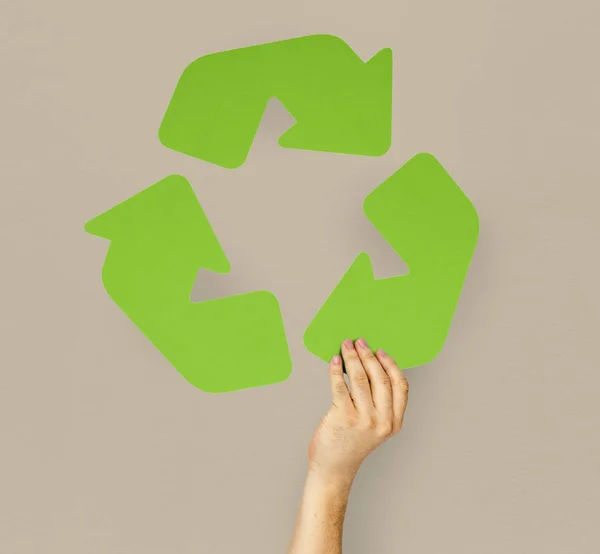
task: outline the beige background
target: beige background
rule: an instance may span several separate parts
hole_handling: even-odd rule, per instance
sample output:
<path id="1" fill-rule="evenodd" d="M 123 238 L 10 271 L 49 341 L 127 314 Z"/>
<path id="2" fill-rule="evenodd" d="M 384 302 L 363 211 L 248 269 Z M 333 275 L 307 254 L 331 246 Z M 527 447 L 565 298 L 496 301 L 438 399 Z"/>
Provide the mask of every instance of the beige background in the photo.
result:
<path id="1" fill-rule="evenodd" d="M 353 490 L 345 529 L 345 553 L 588 554 L 600 552 L 599 328 L 600 77 L 598 71 L 600 5 L 595 1 L 474 0 L 396 1 L 159 1 L 1 0 L 0 5 L 0 326 L 0 553 L 5 554 L 101 554 L 284 553 L 301 491 L 308 439 L 329 403 L 325 365 L 302 347 L 302 331 L 359 250 L 370 251 L 379 276 L 403 270 L 401 264 L 361 214 L 363 197 L 417 151 L 433 152 L 473 201 L 482 219 L 480 241 L 447 344 L 435 363 L 407 371 L 412 389 L 405 431 L 367 459 Z M 101 285 L 100 271 L 108 243 L 84 233 L 83 222 L 172 172 L 189 177 L 238 275 L 226 281 L 210 280 L 192 292 L 195 299 L 265 287 L 279 295 L 294 362 L 292 377 L 280 385 L 213 396 L 194 389 L 171 367 L 110 300 Z M 158 124 L 180 73 L 189 62 L 205 53 L 321 32 L 342 36 L 366 59 L 382 47 L 392 47 L 395 55 L 394 145 L 386 157 L 368 158 L 280 150 L 275 141 L 291 120 L 277 105 L 269 109 L 246 166 L 233 172 L 164 149 L 157 139 Z"/>

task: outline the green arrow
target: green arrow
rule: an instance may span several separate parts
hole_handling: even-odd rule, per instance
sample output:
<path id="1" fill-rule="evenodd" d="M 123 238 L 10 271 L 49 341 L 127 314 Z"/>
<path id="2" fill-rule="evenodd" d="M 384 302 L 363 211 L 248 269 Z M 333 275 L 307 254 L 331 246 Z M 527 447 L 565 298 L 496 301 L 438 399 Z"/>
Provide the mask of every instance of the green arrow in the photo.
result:
<path id="1" fill-rule="evenodd" d="M 407 275 L 375 280 L 369 256 L 364 252 L 359 255 L 310 324 L 304 335 L 305 346 L 325 361 L 338 352 L 341 341 L 348 338 L 364 337 L 373 349 L 382 348 L 392 355 L 403 368 L 424 364 L 436 357 L 444 344 L 477 241 L 479 226 L 477 213 L 469 200 L 432 155 L 418 154 L 366 197 L 364 208 L 367 217 L 410 268 Z"/>
<path id="2" fill-rule="evenodd" d="M 223 392 L 274 383 L 286 379 L 291 370 L 291 361 L 278 302 L 270 292 L 260 291 L 192 304 L 189 296 L 200 267 L 224 274 L 229 271 L 229 263 L 188 181 L 180 176 L 173 174 L 88 222 L 85 228 L 89 233 L 112 240 L 101 274 L 107 293 L 133 322 L 188 381 L 199 388 L 209 392 Z"/>
<path id="3" fill-rule="evenodd" d="M 342 39 L 329 35 L 315 35 L 206 55 L 191 63 L 181 76 L 160 127 L 159 138 L 166 147 L 227 168 L 242 166 L 248 154 L 269 99 L 276 96 L 298 122 L 280 137 L 279 144 L 287 148 L 376 156 L 384 154 L 391 145 L 392 54 L 390 49 L 383 49 L 365 64 Z"/>

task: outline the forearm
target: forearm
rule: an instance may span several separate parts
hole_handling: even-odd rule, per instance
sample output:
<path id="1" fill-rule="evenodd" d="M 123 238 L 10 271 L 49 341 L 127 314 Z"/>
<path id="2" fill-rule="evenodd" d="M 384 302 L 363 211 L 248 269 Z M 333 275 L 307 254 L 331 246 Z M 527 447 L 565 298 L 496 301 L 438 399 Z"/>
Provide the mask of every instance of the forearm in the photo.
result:
<path id="1" fill-rule="evenodd" d="M 317 470 L 310 469 L 307 476 L 302 498 L 288 554 L 340 554 L 342 550 L 342 538 L 343 524 L 350 491 L 354 476 L 327 476 Z"/>
<path id="2" fill-rule="evenodd" d="M 356 340 L 356 347 L 349 338 L 342 343 L 341 351 L 344 361 L 344 366 L 339 355 L 333 356 L 329 365 L 329 372 L 332 395 L 332 403 L 312 438 L 308 449 L 309 469 L 288 554 L 341 554 L 343 524 L 351 486 L 358 469 L 368 454 L 400 430 L 408 397 L 408 383 L 396 364 L 386 353 L 379 349 L 375 355 L 364 339 Z M 350 388 L 344 376 L 344 367 L 347 372 Z"/>

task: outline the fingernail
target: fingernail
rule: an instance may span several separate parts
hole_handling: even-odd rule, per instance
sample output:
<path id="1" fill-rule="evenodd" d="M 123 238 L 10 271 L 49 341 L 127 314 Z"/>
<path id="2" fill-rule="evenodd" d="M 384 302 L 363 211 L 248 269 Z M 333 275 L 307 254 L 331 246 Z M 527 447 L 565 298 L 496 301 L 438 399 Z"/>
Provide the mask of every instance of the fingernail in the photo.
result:
<path id="1" fill-rule="evenodd" d="M 388 356 L 386 352 L 382 349 L 379 349 L 378 353 L 379 351 L 379 355 L 380 354 L 384 356 Z"/>
<path id="2" fill-rule="evenodd" d="M 335 355 L 331 360 L 331 363 L 335 364 L 333 365 L 338 365 L 341 361 L 341 359 L 339 355 Z"/>
<path id="3" fill-rule="evenodd" d="M 348 349 L 353 349 L 354 346 L 352 341 L 351 339 L 347 339 L 343 341 L 343 345 Z"/>
<path id="4" fill-rule="evenodd" d="M 365 339 L 363 338 L 361 338 L 357 341 L 360 346 L 364 348 L 368 348 L 368 345 Z"/>

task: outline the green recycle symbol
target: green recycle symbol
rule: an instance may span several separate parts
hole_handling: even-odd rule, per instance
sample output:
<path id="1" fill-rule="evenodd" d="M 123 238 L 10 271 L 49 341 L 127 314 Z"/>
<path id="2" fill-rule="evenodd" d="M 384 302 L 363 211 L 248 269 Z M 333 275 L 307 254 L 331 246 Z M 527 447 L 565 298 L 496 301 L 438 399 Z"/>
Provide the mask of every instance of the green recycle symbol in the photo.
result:
<path id="1" fill-rule="evenodd" d="M 208 392 L 225 392 L 280 382 L 289 376 L 292 365 L 279 304 L 272 292 L 260 291 L 193 303 L 189 296 L 200 268 L 226 274 L 231 267 L 187 179 L 172 174 L 86 223 L 85 231 L 111 241 L 102 271 L 103 284 L 110 297 L 190 384 Z M 385 154 L 391 145 L 392 79 L 392 52 L 384 48 L 365 64 L 342 39 L 329 35 L 315 35 L 206 55 L 191 63 L 182 74 L 160 125 L 159 138 L 165 147 L 226 168 L 236 168 L 245 162 L 270 97 L 277 97 L 297 122 L 279 138 L 280 147 L 373 156 Z M 433 156 L 419 153 L 369 194 L 364 202 L 364 214 L 410 268 L 407 275 L 376 279 L 367 253 L 359 254 L 304 332 L 306 349 L 326 361 L 339 351 L 341 340 L 363 336 L 373 348 L 384 347 L 404 369 L 432 361 L 444 344 L 478 238 L 479 220 L 473 205 Z"/>

